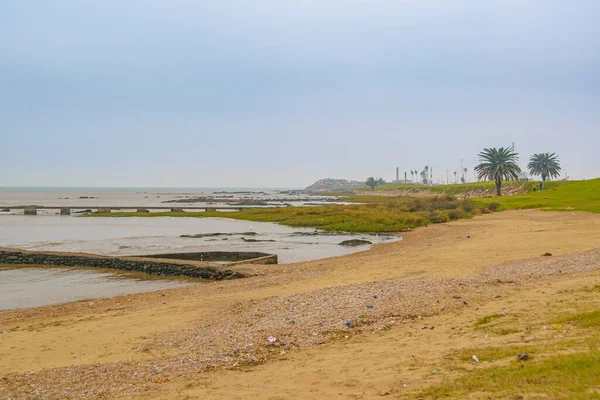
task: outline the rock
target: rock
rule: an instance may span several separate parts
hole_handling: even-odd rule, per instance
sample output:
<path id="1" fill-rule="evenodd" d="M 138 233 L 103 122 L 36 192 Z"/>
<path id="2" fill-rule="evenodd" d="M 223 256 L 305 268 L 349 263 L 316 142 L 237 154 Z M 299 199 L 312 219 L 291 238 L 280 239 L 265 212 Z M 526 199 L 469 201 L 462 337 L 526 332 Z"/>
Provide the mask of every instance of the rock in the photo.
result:
<path id="1" fill-rule="evenodd" d="M 350 240 L 346 240 L 339 243 L 339 245 L 344 246 L 349 246 L 353 247 L 358 246 L 369 245 L 373 243 L 371 242 L 366 240 L 358 239 L 352 239 Z"/>
<path id="2" fill-rule="evenodd" d="M 228 203 L 226 204 L 233 206 L 267 206 L 272 205 L 269 203 L 261 200 L 257 200 L 249 199 L 247 200 L 243 200 L 238 202 Z"/>
<path id="3" fill-rule="evenodd" d="M 541 256 L 544 257 L 548 257 L 552 256 L 552 254 L 547 252 L 547 253 L 542 254 Z"/>
<path id="4" fill-rule="evenodd" d="M 247 242 L 275 242 L 275 240 L 263 240 L 253 239 L 249 239 L 242 237 L 242 241 Z"/>
<path id="5" fill-rule="evenodd" d="M 242 232 L 240 233 L 205 233 L 190 235 L 182 235 L 179 237 L 184 238 L 203 238 L 207 237 L 224 236 L 234 236 L 238 235 L 249 236 L 254 236 L 258 234 L 255 232 Z"/>
<path id="6" fill-rule="evenodd" d="M 10 212 L 10 209 L 3 209 L 1 210 L 0 211 L 1 212 Z"/>
<path id="7" fill-rule="evenodd" d="M 525 361 L 529 359 L 529 356 L 527 352 L 523 352 L 523 353 L 518 354 L 518 356 L 517 356 L 520 361 Z"/>

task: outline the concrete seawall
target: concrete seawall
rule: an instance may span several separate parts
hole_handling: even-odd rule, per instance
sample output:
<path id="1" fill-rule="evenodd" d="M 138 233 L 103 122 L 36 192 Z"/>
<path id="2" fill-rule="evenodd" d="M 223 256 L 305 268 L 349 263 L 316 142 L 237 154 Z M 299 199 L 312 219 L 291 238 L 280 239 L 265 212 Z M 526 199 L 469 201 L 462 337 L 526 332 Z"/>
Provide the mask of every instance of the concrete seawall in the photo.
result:
<path id="1" fill-rule="evenodd" d="M 105 268 L 141 272 L 154 275 L 177 276 L 184 276 L 214 280 L 223 280 L 236 279 L 256 275 L 255 271 L 236 268 L 232 269 L 228 265 L 257 264 L 277 264 L 277 255 L 266 255 L 262 252 L 260 257 L 224 265 L 197 261 L 178 258 L 168 258 L 164 255 L 145 257 L 112 257 L 88 254 L 48 252 L 37 252 L 13 249 L 0 248 L 0 264 L 31 265 L 73 266 Z"/>

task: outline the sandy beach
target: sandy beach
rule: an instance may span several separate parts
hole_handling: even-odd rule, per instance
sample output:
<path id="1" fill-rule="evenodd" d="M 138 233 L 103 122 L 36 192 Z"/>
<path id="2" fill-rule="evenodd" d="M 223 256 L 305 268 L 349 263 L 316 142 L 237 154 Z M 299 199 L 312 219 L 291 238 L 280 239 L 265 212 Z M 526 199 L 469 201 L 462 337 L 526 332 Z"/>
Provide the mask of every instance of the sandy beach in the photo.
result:
<path id="1" fill-rule="evenodd" d="M 569 298 L 565 290 L 581 290 L 600 283 L 600 216 L 586 213 L 528 211 L 507 211 L 420 229 L 405 234 L 403 241 L 376 245 L 371 250 L 340 257 L 286 265 L 260 266 L 261 276 L 233 281 L 211 283 L 188 287 L 0 314 L 0 399 L 98 398 L 150 398 L 154 399 L 243 398 L 377 398 L 383 395 L 404 396 L 442 381 L 449 373 L 424 374 L 447 357 L 448 351 L 486 343 L 522 342 L 534 334 L 483 335 L 472 329 L 473 320 L 495 311 L 526 315 L 534 303 L 541 311 L 526 318 L 528 324 L 542 319 L 550 303 Z"/>

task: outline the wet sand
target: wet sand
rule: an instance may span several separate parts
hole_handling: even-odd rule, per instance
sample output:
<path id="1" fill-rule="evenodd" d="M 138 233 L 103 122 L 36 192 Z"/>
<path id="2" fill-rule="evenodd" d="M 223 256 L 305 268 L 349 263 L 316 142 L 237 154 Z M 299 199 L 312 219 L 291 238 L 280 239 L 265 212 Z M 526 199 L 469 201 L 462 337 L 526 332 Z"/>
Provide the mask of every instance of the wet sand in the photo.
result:
<path id="1" fill-rule="evenodd" d="M 497 308 L 493 303 L 517 298 L 521 302 L 552 300 L 551 290 L 541 295 L 536 287 L 558 285 L 570 278 L 580 285 L 598 283 L 599 253 L 591 251 L 600 247 L 600 216 L 583 213 L 555 213 L 536 211 L 513 211 L 428 227 L 406 234 L 403 241 L 378 245 L 371 250 L 347 256 L 296 264 L 261 267 L 265 275 L 255 278 L 99 300 L 92 305 L 80 303 L 0 314 L 0 372 L 7 378 L 0 381 L 0 393 L 10 398 L 60 398 L 69 392 L 73 397 L 176 398 L 321 398 L 342 393 L 344 397 L 374 398 L 404 382 L 415 382 L 424 371 L 410 366 L 402 350 L 415 349 L 434 357 L 450 347 L 449 340 L 462 340 L 450 331 L 478 314 L 478 307 Z M 400 345 L 386 337 L 386 332 L 408 333 L 420 315 L 428 325 L 443 324 L 431 336 L 417 335 Z M 357 324 L 357 313 L 368 315 L 366 306 L 373 306 L 373 314 Z M 248 370 L 242 374 L 226 370 L 201 372 L 205 368 Z M 271 334 L 279 339 L 274 345 L 266 339 Z M 343 325 L 349 318 L 356 324 L 354 328 Z M 549 251 L 554 257 L 539 257 Z M 466 334 L 464 342 L 474 339 Z"/>

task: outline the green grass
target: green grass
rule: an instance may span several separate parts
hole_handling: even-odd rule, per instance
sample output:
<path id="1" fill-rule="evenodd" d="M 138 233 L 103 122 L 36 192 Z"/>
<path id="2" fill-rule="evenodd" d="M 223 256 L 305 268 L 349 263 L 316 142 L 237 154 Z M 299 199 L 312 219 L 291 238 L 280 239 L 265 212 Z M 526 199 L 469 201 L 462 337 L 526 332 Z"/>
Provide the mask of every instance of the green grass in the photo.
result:
<path id="1" fill-rule="evenodd" d="M 523 363 L 517 361 L 514 353 L 515 360 L 509 366 L 496 366 L 476 370 L 455 381 L 423 391 L 417 398 L 463 398 L 472 393 L 486 394 L 485 398 L 507 398 L 525 393 L 534 394 L 542 394 L 546 397 L 562 399 L 600 399 L 600 351 L 596 349 L 590 349 L 589 351 L 566 355 L 555 356 L 539 360 L 533 360 Z"/>
<path id="2" fill-rule="evenodd" d="M 375 188 L 376 191 L 399 190 L 428 191 L 434 193 L 441 194 L 456 195 L 467 192 L 478 191 L 483 191 L 488 192 L 491 194 L 495 193 L 495 186 L 494 182 L 489 182 L 479 182 L 455 184 L 448 184 L 431 186 L 427 186 L 419 184 L 403 183 L 397 183 L 380 185 Z M 513 183 L 511 182 L 504 184 L 508 187 L 516 187 L 514 186 L 523 187 L 525 191 L 528 186 L 524 183 Z"/>
<path id="3" fill-rule="evenodd" d="M 475 200 L 476 204 L 485 207 L 492 203 L 498 203 L 501 210 L 530 209 L 538 209 L 556 211 L 584 211 L 600 213 L 600 178 L 584 181 L 560 182 L 548 182 L 548 189 L 540 191 L 530 191 L 525 194 L 512 196 L 480 199 Z"/>
<path id="4" fill-rule="evenodd" d="M 89 217 L 166 217 L 219 217 L 243 220 L 280 223 L 292 227 L 311 227 L 328 231 L 359 232 L 400 232 L 435 223 L 447 222 L 451 220 L 473 217 L 479 210 L 469 201 L 456 199 L 446 196 L 429 198 L 404 197 L 400 198 L 377 198 L 378 203 L 370 203 L 376 199 L 362 199 L 366 204 L 336 205 L 309 207 L 264 208 L 250 209 L 235 212 L 220 212 L 216 211 L 202 212 L 174 212 L 152 213 L 119 212 L 102 214 L 88 214 Z"/>
<path id="5" fill-rule="evenodd" d="M 458 195 L 466 192 L 481 191 L 494 195 L 496 190 L 494 181 L 486 181 L 484 182 L 478 182 L 455 184 L 447 184 L 431 186 L 427 186 L 419 184 L 403 183 L 384 184 L 376 187 L 374 191 L 404 190 L 419 191 L 427 191 L 438 194 Z M 539 186 L 539 182 L 535 181 L 529 181 L 525 182 L 503 182 L 502 189 L 515 188 L 521 188 L 525 192 L 533 192 Z M 544 188 L 550 189 L 559 187 L 573 183 L 578 181 L 553 181 L 544 183 Z M 361 194 L 371 190 L 369 189 L 361 189 Z"/>
<path id="6" fill-rule="evenodd" d="M 569 323 L 575 325 L 571 338 L 556 338 L 533 345 L 528 343 L 490 347 L 474 347 L 457 350 L 445 357 L 449 362 L 447 369 L 460 372 L 459 377 L 446 381 L 439 385 L 411 394 L 411 398 L 428 399 L 453 398 L 463 398 L 476 394 L 475 398 L 497 399 L 502 398 L 545 398 L 568 399 L 600 399 L 600 311 L 596 310 L 589 312 L 557 314 L 550 323 Z M 476 322 L 476 326 L 486 325 L 498 320 L 498 314 L 492 314 L 481 318 Z M 517 360 L 517 354 L 527 352 L 530 359 L 524 362 Z M 472 359 L 473 354 L 481 361 L 475 364 Z"/>
<path id="7" fill-rule="evenodd" d="M 500 318 L 505 316 L 505 314 L 499 314 L 495 313 L 495 314 L 488 315 L 481 318 L 476 321 L 475 326 L 476 328 L 480 328 L 484 325 L 488 324 L 496 319 Z"/>
<path id="8" fill-rule="evenodd" d="M 572 323 L 578 326 L 583 328 L 600 327 L 600 310 L 595 311 L 587 312 L 556 318 L 555 323 Z"/>

